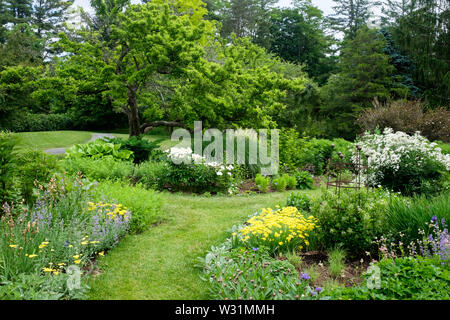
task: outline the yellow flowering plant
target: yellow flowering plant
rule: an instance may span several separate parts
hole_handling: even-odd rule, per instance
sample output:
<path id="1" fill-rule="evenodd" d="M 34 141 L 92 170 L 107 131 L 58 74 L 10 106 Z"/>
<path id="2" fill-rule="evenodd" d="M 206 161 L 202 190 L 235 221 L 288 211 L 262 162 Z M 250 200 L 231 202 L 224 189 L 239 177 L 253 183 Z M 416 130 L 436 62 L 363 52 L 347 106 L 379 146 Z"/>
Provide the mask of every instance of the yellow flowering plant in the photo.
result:
<path id="1" fill-rule="evenodd" d="M 257 248 L 261 246 L 269 247 L 271 252 L 294 250 L 302 250 L 304 245 L 309 246 L 308 238 L 311 231 L 318 227 L 316 218 L 312 216 L 306 217 L 294 207 L 285 207 L 272 210 L 271 208 L 263 209 L 261 213 L 253 216 L 248 220 L 243 228 L 233 234 L 234 240 L 239 242 L 250 248 Z"/>

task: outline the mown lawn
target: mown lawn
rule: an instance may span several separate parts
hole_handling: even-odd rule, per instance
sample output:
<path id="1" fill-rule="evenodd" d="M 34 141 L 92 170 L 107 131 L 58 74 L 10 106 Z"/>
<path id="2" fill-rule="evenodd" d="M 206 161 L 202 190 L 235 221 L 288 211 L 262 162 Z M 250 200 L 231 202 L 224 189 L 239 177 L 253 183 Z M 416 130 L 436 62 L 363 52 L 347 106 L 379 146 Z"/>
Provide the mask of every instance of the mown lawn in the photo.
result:
<path id="1" fill-rule="evenodd" d="M 20 140 L 16 150 L 30 149 L 43 151 L 55 148 L 65 148 L 70 147 L 75 144 L 86 143 L 90 140 L 95 132 L 83 131 L 51 131 L 47 132 L 24 132 L 15 134 Z M 161 148 L 165 149 L 169 148 L 179 143 L 170 141 L 170 136 L 162 132 L 157 132 L 154 134 L 145 136 L 149 141 L 153 141 L 162 139 Z M 126 138 L 130 135 L 126 133 L 110 132 L 105 131 L 101 133 L 110 133 L 119 138 Z"/>
<path id="2" fill-rule="evenodd" d="M 18 149 L 28 149 L 45 150 L 53 148 L 57 148 L 68 147 L 74 144 L 84 143 L 90 140 L 92 136 L 93 132 L 79 131 L 51 131 L 49 132 L 30 132 L 16 133 L 20 140 L 18 145 Z"/>
<path id="3" fill-rule="evenodd" d="M 229 235 L 228 231 L 233 225 L 244 221 L 247 216 L 265 207 L 273 207 L 278 204 L 284 205 L 290 192 L 259 195 L 227 197 L 201 197 L 164 193 L 163 198 L 164 204 L 163 209 L 168 221 L 158 226 L 152 227 L 140 235 L 128 236 L 122 240 L 119 246 L 100 259 L 98 266 L 101 274 L 91 276 L 89 283 L 92 289 L 90 293 L 90 299 L 151 299 L 158 300 L 181 299 L 208 299 L 207 285 L 200 279 L 201 269 L 198 265 L 198 257 L 203 256 L 211 246 L 220 244 Z M 317 195 L 320 191 L 307 191 L 313 195 Z"/>

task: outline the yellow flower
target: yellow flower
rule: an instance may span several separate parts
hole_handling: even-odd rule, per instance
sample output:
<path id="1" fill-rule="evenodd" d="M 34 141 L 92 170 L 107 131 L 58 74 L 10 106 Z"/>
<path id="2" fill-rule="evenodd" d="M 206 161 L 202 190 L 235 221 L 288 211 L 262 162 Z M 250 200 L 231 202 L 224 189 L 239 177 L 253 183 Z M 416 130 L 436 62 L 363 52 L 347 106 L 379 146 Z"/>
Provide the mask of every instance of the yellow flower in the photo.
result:
<path id="1" fill-rule="evenodd" d="M 277 243 L 281 246 L 282 244 L 283 246 L 283 242 L 282 242 Z"/>
<path id="2" fill-rule="evenodd" d="M 14 248 L 16 248 L 18 246 L 14 244 L 15 245 L 9 245 L 9 247 Z"/>
<path id="3" fill-rule="evenodd" d="M 64 263 L 59 263 L 58 266 L 64 266 L 66 264 Z"/>
<path id="4" fill-rule="evenodd" d="M 48 268 L 46 267 L 42 269 L 44 272 L 52 272 L 55 271 L 51 268 Z"/>
<path id="5" fill-rule="evenodd" d="M 97 254 L 100 256 L 104 256 L 104 251 L 102 251 Z"/>
<path id="6" fill-rule="evenodd" d="M 97 244 L 101 242 L 98 241 L 90 241 L 91 244 Z"/>
<path id="7" fill-rule="evenodd" d="M 79 259 L 80 257 L 80 255 L 74 255 L 73 258 L 75 259 Z"/>
<path id="8" fill-rule="evenodd" d="M 30 254 L 32 255 L 28 255 L 27 254 L 28 258 L 33 258 L 37 256 L 36 254 Z"/>
<path id="9" fill-rule="evenodd" d="M 73 262 L 76 264 L 80 264 L 81 260 L 79 259 L 78 259 Z"/>
<path id="10" fill-rule="evenodd" d="M 86 245 L 90 242 L 88 241 L 82 241 L 81 243 L 82 245 Z"/>

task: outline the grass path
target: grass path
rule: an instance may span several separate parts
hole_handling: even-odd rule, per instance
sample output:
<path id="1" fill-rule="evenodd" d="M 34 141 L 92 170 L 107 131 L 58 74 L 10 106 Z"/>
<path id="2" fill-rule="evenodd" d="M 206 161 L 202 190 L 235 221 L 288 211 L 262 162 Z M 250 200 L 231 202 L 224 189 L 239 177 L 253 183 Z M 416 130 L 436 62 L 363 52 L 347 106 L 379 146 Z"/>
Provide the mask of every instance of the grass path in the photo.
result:
<path id="1" fill-rule="evenodd" d="M 92 289 L 90 295 L 90 299 L 149 299 L 153 300 L 186 299 L 208 299 L 207 287 L 200 279 L 201 269 L 197 266 L 198 262 L 197 257 L 204 256 L 205 252 L 213 245 L 220 244 L 228 235 L 227 231 L 235 224 L 241 222 L 250 214 L 264 207 L 273 207 L 277 204 L 284 205 L 289 192 L 260 195 L 236 197 L 214 197 L 210 198 L 182 195 L 164 194 L 164 209 L 169 222 L 149 229 L 142 234 L 126 237 L 119 245 L 99 261 L 100 275 L 92 276 L 89 284 Z"/>

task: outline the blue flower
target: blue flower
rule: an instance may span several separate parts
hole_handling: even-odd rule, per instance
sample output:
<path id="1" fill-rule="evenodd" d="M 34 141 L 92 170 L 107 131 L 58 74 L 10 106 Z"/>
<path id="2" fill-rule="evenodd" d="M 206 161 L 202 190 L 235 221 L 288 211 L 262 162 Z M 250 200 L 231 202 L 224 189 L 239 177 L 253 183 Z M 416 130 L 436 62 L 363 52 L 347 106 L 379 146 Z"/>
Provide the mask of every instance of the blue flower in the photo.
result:
<path id="1" fill-rule="evenodd" d="M 301 278 L 305 280 L 309 280 L 310 278 L 310 276 L 306 273 L 302 273 Z"/>
<path id="2" fill-rule="evenodd" d="M 433 222 L 437 222 L 437 216 L 433 216 L 431 220 Z"/>
<path id="3" fill-rule="evenodd" d="M 258 248 L 252 248 L 253 251 L 256 252 L 260 249 Z"/>
<path id="4" fill-rule="evenodd" d="M 319 293 L 323 290 L 322 289 L 321 287 L 317 287 L 316 289 L 315 287 L 315 291 L 318 293 Z"/>

